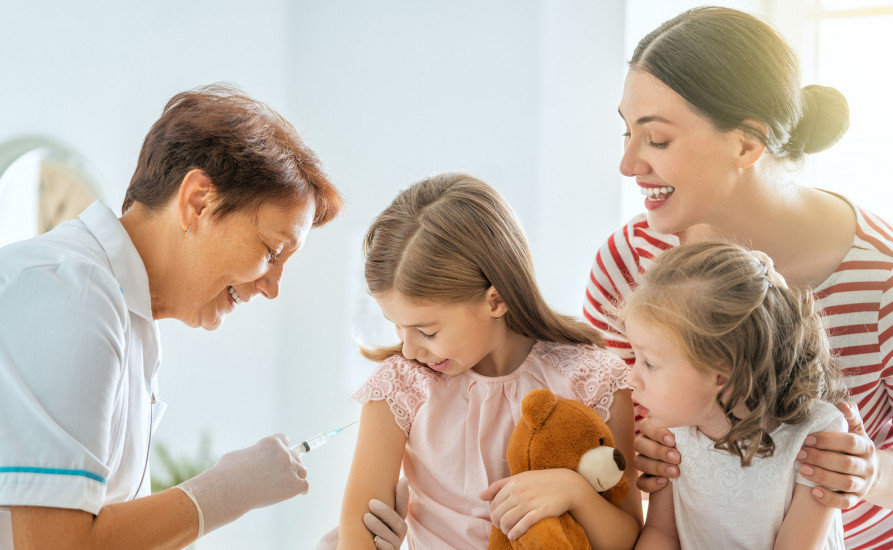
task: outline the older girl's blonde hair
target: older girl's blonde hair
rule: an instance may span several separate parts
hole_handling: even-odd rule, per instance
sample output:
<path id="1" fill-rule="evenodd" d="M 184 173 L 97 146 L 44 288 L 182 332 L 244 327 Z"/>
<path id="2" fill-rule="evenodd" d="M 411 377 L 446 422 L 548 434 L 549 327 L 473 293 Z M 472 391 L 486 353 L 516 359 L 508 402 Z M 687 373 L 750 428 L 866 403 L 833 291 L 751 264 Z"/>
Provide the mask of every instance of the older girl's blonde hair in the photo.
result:
<path id="1" fill-rule="evenodd" d="M 364 239 L 365 278 L 369 292 L 374 296 L 393 290 L 409 298 L 429 302 L 456 304 L 481 302 L 492 284 L 507 305 L 504 321 L 509 329 L 524 336 L 555 342 L 602 345 L 601 335 L 593 327 L 573 317 L 557 313 L 547 305 L 536 284 L 533 264 L 526 239 L 512 209 L 496 190 L 482 181 L 466 174 L 446 173 L 423 180 L 402 191 L 372 223 Z M 401 344 L 391 347 L 361 350 L 367 358 L 378 361 L 401 352 Z"/>
<path id="2" fill-rule="evenodd" d="M 845 396 L 837 363 L 832 356 L 827 337 L 810 291 L 788 288 L 765 254 L 752 252 L 736 244 L 709 242 L 683 245 L 662 254 L 617 314 L 622 322 L 633 316 L 673 337 L 681 350 L 697 368 L 727 376 L 728 380 L 715 398 L 731 424 L 731 430 L 714 445 L 740 457 L 743 466 L 749 465 L 755 456 L 772 456 L 775 446 L 767 428 L 780 423 L 798 424 L 807 418 L 814 402 L 820 399 L 835 401 Z M 749 412 L 744 418 L 737 418 L 731 411 L 743 404 Z"/>

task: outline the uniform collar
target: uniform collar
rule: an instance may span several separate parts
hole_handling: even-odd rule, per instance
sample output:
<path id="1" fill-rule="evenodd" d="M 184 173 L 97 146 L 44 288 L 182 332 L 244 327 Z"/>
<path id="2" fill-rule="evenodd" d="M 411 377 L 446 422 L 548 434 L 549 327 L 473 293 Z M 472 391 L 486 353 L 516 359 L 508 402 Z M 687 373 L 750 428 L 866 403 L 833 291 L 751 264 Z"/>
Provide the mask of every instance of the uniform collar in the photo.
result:
<path id="1" fill-rule="evenodd" d="M 112 272 L 119 284 L 129 310 L 151 322 L 155 320 L 152 315 L 148 276 L 143 262 L 135 246 L 118 218 L 109 207 L 97 200 L 79 215 L 80 219 L 94 236 L 107 255 Z"/>

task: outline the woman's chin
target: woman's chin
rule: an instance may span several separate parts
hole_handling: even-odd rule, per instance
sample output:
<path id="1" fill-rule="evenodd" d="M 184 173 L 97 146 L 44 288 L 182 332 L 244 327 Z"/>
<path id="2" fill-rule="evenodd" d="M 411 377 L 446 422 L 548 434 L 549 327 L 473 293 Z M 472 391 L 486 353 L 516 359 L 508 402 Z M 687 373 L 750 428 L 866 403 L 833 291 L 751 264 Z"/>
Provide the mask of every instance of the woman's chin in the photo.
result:
<path id="1" fill-rule="evenodd" d="M 213 331 L 219 328 L 223 323 L 228 312 L 223 312 L 212 309 L 205 309 L 207 310 L 200 311 L 197 319 L 191 320 L 191 323 L 183 319 L 184 324 L 193 328 L 201 328 L 207 331 Z"/>

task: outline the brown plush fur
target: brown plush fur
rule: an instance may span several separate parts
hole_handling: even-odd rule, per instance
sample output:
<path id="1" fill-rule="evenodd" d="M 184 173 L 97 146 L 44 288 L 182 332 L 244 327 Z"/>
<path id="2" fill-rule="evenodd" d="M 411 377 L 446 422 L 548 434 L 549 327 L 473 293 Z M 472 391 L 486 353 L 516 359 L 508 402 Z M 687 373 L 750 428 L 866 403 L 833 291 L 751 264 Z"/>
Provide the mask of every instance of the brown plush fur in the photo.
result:
<path id="1" fill-rule="evenodd" d="M 540 389 L 529 393 L 522 402 L 522 417 L 515 428 L 508 444 L 507 458 L 512 475 L 531 470 L 558 468 L 568 468 L 576 471 L 582 455 L 592 448 L 606 445 L 614 448 L 613 437 L 606 423 L 595 411 L 580 402 L 557 397 L 547 389 Z M 551 549 L 558 550 L 590 549 L 588 539 L 582 527 L 566 512 L 560 516 L 545 518 L 536 523 L 516 541 L 510 541 L 495 525 L 491 531 L 489 550 Z M 619 505 L 629 492 L 629 484 L 624 476 L 613 488 L 601 493 L 603 497 L 614 505 Z"/>

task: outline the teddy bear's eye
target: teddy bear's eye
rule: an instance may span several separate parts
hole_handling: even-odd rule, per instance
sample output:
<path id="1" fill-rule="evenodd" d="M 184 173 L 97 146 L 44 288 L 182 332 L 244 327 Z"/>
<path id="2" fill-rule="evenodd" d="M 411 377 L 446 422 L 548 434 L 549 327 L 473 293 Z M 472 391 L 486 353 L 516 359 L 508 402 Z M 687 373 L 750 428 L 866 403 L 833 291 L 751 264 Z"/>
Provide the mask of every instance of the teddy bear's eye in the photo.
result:
<path id="1" fill-rule="evenodd" d="M 603 446 L 605 442 L 604 438 L 599 438 L 598 442 L 599 444 L 599 446 Z"/>

